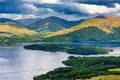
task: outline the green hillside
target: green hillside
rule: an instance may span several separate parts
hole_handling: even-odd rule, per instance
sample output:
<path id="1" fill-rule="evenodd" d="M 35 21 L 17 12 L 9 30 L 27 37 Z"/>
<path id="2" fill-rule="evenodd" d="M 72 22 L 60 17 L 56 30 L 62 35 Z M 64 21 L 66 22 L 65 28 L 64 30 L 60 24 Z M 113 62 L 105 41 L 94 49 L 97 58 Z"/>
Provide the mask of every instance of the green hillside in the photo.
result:
<path id="1" fill-rule="evenodd" d="M 45 37 L 44 41 L 51 42 L 76 42 L 91 41 L 120 41 L 120 26 L 119 28 L 120 24 L 120 18 L 110 17 L 100 18 L 96 17 L 98 18 L 92 18 L 87 20 L 83 22 L 77 26 L 67 29 L 56 32 L 49 35 Z"/>
<path id="2" fill-rule="evenodd" d="M 118 78 L 120 77 L 116 75 L 120 75 L 120 72 L 112 71 L 112 72 L 107 70 L 109 70 L 109 69 L 118 67 L 118 68 L 120 67 L 119 62 L 120 64 L 120 57 L 75 57 L 71 56 L 66 60 L 68 61 L 63 61 L 64 64 L 68 66 L 67 67 L 63 67 L 55 69 L 54 70 L 42 75 L 34 77 L 34 80 L 85 80 L 87 79 L 90 80 L 88 79 L 92 80 L 119 80 Z M 110 76 L 111 75 L 115 75 L 116 77 L 116 78 L 113 76 L 110 77 L 113 79 L 109 79 Z M 100 77 L 96 77 L 96 79 L 94 77 L 96 76 L 101 76 L 102 78 L 100 79 Z M 105 75 L 106 77 L 104 77 Z M 105 78 L 109 78 L 107 79 Z"/>
<path id="3" fill-rule="evenodd" d="M 120 20 L 120 18 L 107 16 L 108 17 L 101 17 L 103 18 L 99 17 L 91 18 L 87 20 L 84 21 L 78 25 L 74 27 L 67 29 L 62 30 L 54 33 L 47 36 L 45 37 L 48 37 L 62 35 L 68 34 L 77 30 L 79 30 L 83 28 L 86 28 L 91 26 L 95 26 L 107 33 L 112 33 L 113 32 L 113 28 L 116 28 L 120 26 L 120 22 L 119 24 Z"/>

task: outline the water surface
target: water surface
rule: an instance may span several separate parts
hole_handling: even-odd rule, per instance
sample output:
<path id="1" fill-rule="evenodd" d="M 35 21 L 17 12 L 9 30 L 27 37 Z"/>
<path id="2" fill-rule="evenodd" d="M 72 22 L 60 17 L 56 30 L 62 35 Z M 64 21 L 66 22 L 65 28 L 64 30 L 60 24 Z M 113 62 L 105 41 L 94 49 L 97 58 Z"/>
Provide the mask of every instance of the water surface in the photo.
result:
<path id="1" fill-rule="evenodd" d="M 71 55 L 64 52 L 50 52 L 34 50 L 27 50 L 22 47 L 22 46 L 19 46 L 15 47 L 0 47 L 0 80 L 33 80 L 32 78 L 35 76 L 46 73 L 47 72 L 59 67 L 63 67 L 66 65 L 62 64 L 62 61 L 67 60 L 68 56 L 72 56 Z M 120 48 L 118 44 L 117 45 L 105 44 L 101 44 L 99 45 L 100 44 L 95 45 L 93 44 L 89 44 L 93 46 L 99 46 L 97 45 L 107 48 L 109 48 L 114 50 L 115 51 L 108 53 L 110 54 L 98 55 L 89 55 L 92 56 L 120 56 Z M 81 44 L 83 45 L 87 45 L 88 44 Z M 78 44 L 76 44 L 74 45 L 78 45 Z M 84 56 L 82 55 L 81 55 L 79 56 Z M 79 46 L 80 45 L 81 45 L 80 43 Z M 78 56 L 77 54 L 76 56 Z"/>
<path id="2" fill-rule="evenodd" d="M 70 55 L 66 53 L 56 52 L 55 53 L 42 51 L 25 50 L 24 48 L 20 47 L 0 47 L 0 80 L 32 80 L 33 76 L 45 73 L 58 67 L 64 66 L 66 66 L 61 63 L 62 61 L 67 59 L 68 55 L 69 57 Z"/>

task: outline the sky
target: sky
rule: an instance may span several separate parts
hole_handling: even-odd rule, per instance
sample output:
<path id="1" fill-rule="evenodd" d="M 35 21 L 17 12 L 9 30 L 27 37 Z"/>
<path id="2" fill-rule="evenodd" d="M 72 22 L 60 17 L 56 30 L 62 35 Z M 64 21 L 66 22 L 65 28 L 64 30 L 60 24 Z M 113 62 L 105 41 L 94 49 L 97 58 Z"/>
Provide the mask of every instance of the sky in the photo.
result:
<path id="1" fill-rule="evenodd" d="M 35 18 L 45 18 L 50 16 L 54 16 L 69 20 L 77 20 L 87 18 L 94 17 L 99 15 L 110 16 L 120 17 L 120 0 L 0 0 L 0 18 L 8 18 L 16 20 L 17 19 Z"/>

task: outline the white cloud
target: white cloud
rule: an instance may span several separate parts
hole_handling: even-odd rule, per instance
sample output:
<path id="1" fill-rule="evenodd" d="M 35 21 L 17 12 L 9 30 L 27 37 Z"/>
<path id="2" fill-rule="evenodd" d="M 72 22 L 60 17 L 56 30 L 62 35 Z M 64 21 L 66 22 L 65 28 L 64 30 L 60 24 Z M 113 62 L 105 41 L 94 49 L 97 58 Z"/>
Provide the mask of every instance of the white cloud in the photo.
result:
<path id="1" fill-rule="evenodd" d="M 55 13 L 55 11 L 53 9 L 49 8 L 39 8 L 39 10 L 38 14 L 42 14 L 51 13 Z"/>
<path id="2" fill-rule="evenodd" d="M 40 4 L 38 3 L 43 4 L 41 3 L 48 4 L 57 4 L 61 2 L 61 0 L 23 0 L 23 1 L 31 3 L 36 3 Z"/>
<path id="3" fill-rule="evenodd" d="M 60 0 L 40 0 L 40 3 L 43 3 L 54 4 L 60 3 Z"/>
<path id="4" fill-rule="evenodd" d="M 23 12 L 30 13 L 34 13 L 38 11 L 39 11 L 39 7 L 38 9 L 34 4 L 28 3 L 23 4 L 20 8 L 24 9 L 23 10 Z"/>
<path id="5" fill-rule="evenodd" d="M 79 16 L 74 15 L 76 14 L 69 15 L 62 13 L 63 14 L 59 13 L 57 13 L 53 12 L 55 13 L 50 13 L 38 15 L 37 16 L 32 14 L 0 14 L 0 18 L 7 18 L 15 20 L 19 19 L 23 19 L 36 18 L 44 18 L 48 17 L 53 16 L 59 17 L 67 20 L 77 20 L 89 18 L 94 16 L 88 16 L 84 17 L 83 15 L 83 17 Z"/>
<path id="6" fill-rule="evenodd" d="M 76 10 L 80 12 L 90 14 L 92 15 L 97 14 L 102 14 L 115 13 L 120 12 L 120 4 L 116 3 L 114 7 L 108 7 L 103 5 L 99 5 L 87 4 L 73 3 L 67 3 L 66 6 L 74 10 Z"/>
<path id="7" fill-rule="evenodd" d="M 0 18 L 7 18 L 16 20 L 17 19 L 21 19 L 32 18 L 36 18 L 38 17 L 32 14 L 0 14 Z"/>

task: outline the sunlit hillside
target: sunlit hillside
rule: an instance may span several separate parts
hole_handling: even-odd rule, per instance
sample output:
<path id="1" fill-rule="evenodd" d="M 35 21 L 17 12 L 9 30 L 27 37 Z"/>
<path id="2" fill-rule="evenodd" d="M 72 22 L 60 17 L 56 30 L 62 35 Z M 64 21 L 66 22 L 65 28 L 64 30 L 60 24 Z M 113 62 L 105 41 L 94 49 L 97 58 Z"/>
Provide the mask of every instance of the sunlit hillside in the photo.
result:
<path id="1" fill-rule="evenodd" d="M 33 35 L 37 33 L 26 28 L 22 27 L 15 23 L 11 22 L 7 22 L 5 23 L 0 24 L 0 35 L 3 36 L 8 36 L 6 37 L 14 35 L 18 36 L 27 35 Z"/>
<path id="2" fill-rule="evenodd" d="M 91 79 L 85 79 L 88 80 L 120 80 L 120 75 L 107 75 L 105 76 L 92 77 Z"/>
<path id="3" fill-rule="evenodd" d="M 107 33 L 113 33 L 113 28 L 118 27 L 120 26 L 120 18 L 107 16 L 108 17 L 101 17 L 103 18 L 99 17 L 91 18 L 83 22 L 77 26 L 67 29 L 59 31 L 56 32 L 45 37 L 49 37 L 54 36 L 67 34 L 75 31 L 76 30 L 80 30 L 80 29 L 92 26 L 95 26 Z"/>

